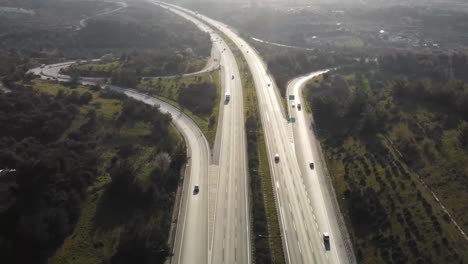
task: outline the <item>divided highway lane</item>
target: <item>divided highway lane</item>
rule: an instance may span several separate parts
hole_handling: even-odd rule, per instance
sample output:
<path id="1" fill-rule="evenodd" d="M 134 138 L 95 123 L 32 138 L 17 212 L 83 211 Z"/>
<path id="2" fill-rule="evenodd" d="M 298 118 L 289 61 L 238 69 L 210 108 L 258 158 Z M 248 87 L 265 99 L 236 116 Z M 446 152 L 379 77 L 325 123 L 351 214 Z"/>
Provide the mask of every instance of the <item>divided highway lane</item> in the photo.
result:
<path id="1" fill-rule="evenodd" d="M 220 162 L 220 179 L 215 214 L 214 235 L 211 246 L 212 254 L 211 263 L 251 263 L 250 251 L 249 210 L 247 176 L 247 166 L 244 119 L 243 97 L 242 84 L 238 67 L 235 57 L 225 42 L 223 42 L 225 49 L 222 56 L 225 90 L 230 93 L 230 99 L 225 101 L 224 111 L 222 123 L 222 132 Z"/>
<path id="2" fill-rule="evenodd" d="M 340 259 L 349 261 L 347 263 L 356 263 L 349 238 L 347 234 L 346 227 L 341 219 L 338 204 L 336 203 L 333 191 L 327 188 L 327 177 L 325 174 L 325 165 L 321 156 L 319 143 L 315 136 L 312 125 L 313 120 L 311 114 L 307 112 L 304 107 L 304 102 L 302 94 L 302 90 L 308 81 L 315 77 L 328 72 L 327 70 L 313 72 L 304 76 L 299 77 L 293 80 L 288 84 L 287 95 L 293 95 L 295 100 L 288 100 L 288 108 L 289 116 L 296 119 L 293 125 L 294 137 L 294 141 L 300 167 L 308 193 L 312 196 L 313 206 L 323 211 L 318 220 L 320 226 L 327 226 L 328 219 L 328 231 L 331 235 L 331 249 L 335 248 Z M 313 169 L 309 165 L 312 161 Z"/>
<path id="3" fill-rule="evenodd" d="M 258 54 L 244 41 L 225 25 L 202 15 L 198 15 L 199 18 L 214 26 L 228 36 L 241 50 L 246 59 L 255 81 L 261 112 L 262 122 L 264 127 L 270 166 L 271 167 L 279 212 L 286 258 L 289 263 L 348 263 L 348 259 L 341 256 L 347 255 L 336 252 L 344 249 L 335 246 L 334 230 L 331 230 L 327 213 L 324 209 L 324 199 L 309 194 L 296 157 L 292 124 L 288 123 L 284 113 L 272 79 L 267 73 L 266 68 Z M 331 249 L 326 250 L 322 232 L 331 232 Z M 272 157 L 278 152 L 280 159 L 277 164 Z M 172 6 L 191 14 L 196 14 L 189 10 L 180 7 Z"/>
<path id="4" fill-rule="evenodd" d="M 238 66 L 234 55 L 228 46 L 221 38 L 202 22 L 192 16 L 173 8 L 168 8 L 173 12 L 184 17 L 195 24 L 202 30 L 210 33 L 212 39 L 221 51 L 222 79 L 224 91 L 230 93 L 230 100 L 224 98 L 224 104 L 219 134 L 221 133 L 219 168 L 219 179 L 214 216 L 213 234 L 210 238 L 209 255 L 209 263 L 251 263 L 248 192 L 247 177 L 247 165 L 242 85 Z M 187 252 L 181 252 L 182 260 L 186 257 Z M 193 242 L 197 243 L 197 238 L 191 238 Z M 162 8 L 168 6 L 161 4 Z M 199 263 L 189 261 L 186 263 Z"/>

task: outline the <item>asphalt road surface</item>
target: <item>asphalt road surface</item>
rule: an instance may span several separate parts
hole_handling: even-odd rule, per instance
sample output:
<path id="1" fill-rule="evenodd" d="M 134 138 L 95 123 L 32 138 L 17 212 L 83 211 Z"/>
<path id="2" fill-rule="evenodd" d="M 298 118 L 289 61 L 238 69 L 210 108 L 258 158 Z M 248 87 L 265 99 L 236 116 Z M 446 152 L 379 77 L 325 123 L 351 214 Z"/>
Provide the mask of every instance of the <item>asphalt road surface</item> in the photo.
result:
<path id="1" fill-rule="evenodd" d="M 289 263 L 348 263 L 350 258 L 344 257 L 347 253 L 337 252 L 345 249 L 337 246 L 343 243 L 337 241 L 341 236 L 337 235 L 335 230 L 331 229 L 330 219 L 336 216 L 327 212 L 325 205 L 325 197 L 321 194 L 311 193 L 312 189 L 307 187 L 307 175 L 303 175 L 302 168 L 305 164 L 299 164 L 296 152 L 293 127 L 295 124 L 289 122 L 289 118 L 284 112 L 272 78 L 268 74 L 265 65 L 256 51 L 227 26 L 222 23 L 180 7 L 172 5 L 172 8 L 178 8 L 183 11 L 196 16 L 221 31 L 234 42 L 244 55 L 254 78 L 258 96 L 263 127 L 264 129 L 270 166 L 273 178 L 273 185 L 276 193 L 277 203 L 279 209 L 280 223 L 286 258 Z M 326 244 L 323 238 L 324 231 L 330 234 L 330 242 Z M 279 154 L 279 161 L 275 163 L 274 154 Z M 317 184 L 316 188 L 320 189 L 324 187 Z"/>
<path id="2" fill-rule="evenodd" d="M 247 183 L 247 160 L 246 151 L 242 84 L 238 67 L 235 57 L 230 49 L 221 37 L 199 20 L 176 9 L 167 8 L 171 11 L 194 23 L 202 30 L 210 33 L 213 42 L 221 52 L 221 63 L 222 79 L 224 90 L 222 115 L 219 133 L 221 134 L 218 176 L 215 207 L 213 211 L 214 217 L 212 234 L 209 238 L 209 257 L 208 262 L 194 262 L 192 256 L 193 252 L 186 251 L 183 246 L 179 258 L 175 258 L 176 263 L 251 263 L 249 228 L 249 209 Z M 182 243 L 199 245 L 204 240 L 188 235 L 182 239 Z M 230 93 L 230 99 L 226 100 L 225 93 Z"/>
<path id="3" fill-rule="evenodd" d="M 352 250 L 350 241 L 344 223 L 341 218 L 337 202 L 336 202 L 333 191 L 327 188 L 327 177 L 325 173 L 326 168 L 321 155 L 319 143 L 315 135 L 312 116 L 307 111 L 304 106 L 304 100 L 302 95 L 302 91 L 307 81 L 329 71 L 327 70 L 313 72 L 304 76 L 299 77 L 293 80 L 288 84 L 287 95 L 294 95 L 294 100 L 288 100 L 288 108 L 289 116 L 294 118 L 293 129 L 296 152 L 302 173 L 303 179 L 309 194 L 313 197 L 313 207 L 321 209 L 323 213 L 317 220 L 320 226 L 328 226 L 328 232 L 334 236 L 329 250 L 335 249 L 343 263 L 356 263 Z M 310 163 L 314 164 L 311 170 Z"/>

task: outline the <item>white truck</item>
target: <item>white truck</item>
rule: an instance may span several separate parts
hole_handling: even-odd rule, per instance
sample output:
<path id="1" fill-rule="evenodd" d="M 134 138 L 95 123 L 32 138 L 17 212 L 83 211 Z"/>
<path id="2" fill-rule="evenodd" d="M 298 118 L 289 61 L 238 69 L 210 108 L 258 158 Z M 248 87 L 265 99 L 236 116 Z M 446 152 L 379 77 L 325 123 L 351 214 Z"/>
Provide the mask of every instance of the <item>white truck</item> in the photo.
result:
<path id="1" fill-rule="evenodd" d="M 228 103 L 229 102 L 231 97 L 230 92 L 226 92 L 225 95 L 225 103 Z"/>

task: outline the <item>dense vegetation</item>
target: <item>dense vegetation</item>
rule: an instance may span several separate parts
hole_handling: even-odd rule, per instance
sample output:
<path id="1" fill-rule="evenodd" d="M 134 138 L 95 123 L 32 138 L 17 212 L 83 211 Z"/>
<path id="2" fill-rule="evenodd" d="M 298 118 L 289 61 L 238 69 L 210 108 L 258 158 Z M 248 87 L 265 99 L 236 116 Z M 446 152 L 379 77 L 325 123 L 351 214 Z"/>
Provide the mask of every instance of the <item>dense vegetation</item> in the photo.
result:
<path id="1" fill-rule="evenodd" d="M 203 67 L 204 60 L 210 53 L 211 46 L 208 35 L 201 32 L 192 24 L 185 21 L 170 12 L 161 9 L 149 3 L 141 2 L 131 3 L 129 7 L 116 13 L 91 19 L 84 28 L 77 30 L 79 23 L 76 15 L 67 18 L 65 9 L 72 10 L 74 1 L 46 0 L 37 7 L 31 7 L 36 13 L 32 15 L 23 15 L 7 16 L 0 21 L 0 44 L 0 78 L 8 78 L 16 81 L 20 79 L 28 69 L 43 63 L 48 64 L 66 60 L 81 59 L 94 59 L 105 55 L 108 60 L 120 62 L 120 65 L 102 76 L 107 77 L 112 77 L 114 83 L 129 86 L 134 86 L 142 76 L 148 76 L 185 73 Z M 78 10 L 88 16 L 95 14 L 107 7 L 115 7 L 114 3 L 105 5 L 101 3 L 92 5 L 87 1 L 83 1 L 88 3 Z M 72 75 L 100 75 L 103 71 L 96 71 L 89 69 L 72 71 Z"/>
<path id="2" fill-rule="evenodd" d="M 192 73 L 200 70 L 206 65 L 206 58 L 196 58 L 191 48 L 176 54 L 161 54 L 153 52 L 143 51 L 135 51 L 129 54 L 122 56 L 116 61 L 108 62 L 74 65 L 62 70 L 62 73 L 70 76 L 91 77 L 99 77 L 109 79 L 111 83 L 128 87 L 134 87 L 143 79 L 147 77 L 181 75 L 185 73 Z"/>
<path id="3" fill-rule="evenodd" d="M 463 73 L 467 66 L 466 56 L 461 54 L 447 55 L 397 53 L 379 57 L 379 63 L 358 63 L 352 67 L 347 67 L 323 76 L 307 86 L 306 96 L 312 105 L 316 130 L 322 140 L 329 169 L 346 216 L 359 263 L 465 263 L 468 259 L 465 249 L 468 244 L 430 191 L 434 192 L 463 230 L 468 230 L 468 204 L 459 202 L 468 200 L 468 150 L 467 146 L 468 124 L 468 84 Z"/>
<path id="4" fill-rule="evenodd" d="M 0 95 L 0 168 L 16 168 L 17 172 L 14 193 L 15 203 L 7 210 L 0 213 L 0 257 L 7 263 L 45 263 L 49 257 L 49 263 L 126 263 L 136 261 L 140 263 L 163 263 L 169 253 L 167 242 L 175 191 L 179 183 L 181 165 L 185 164 L 185 148 L 170 126 L 170 116 L 161 114 L 157 109 L 126 98 L 111 91 L 95 91 L 83 88 L 69 89 L 59 85 L 35 81 L 30 85 L 17 85 L 12 93 Z"/>

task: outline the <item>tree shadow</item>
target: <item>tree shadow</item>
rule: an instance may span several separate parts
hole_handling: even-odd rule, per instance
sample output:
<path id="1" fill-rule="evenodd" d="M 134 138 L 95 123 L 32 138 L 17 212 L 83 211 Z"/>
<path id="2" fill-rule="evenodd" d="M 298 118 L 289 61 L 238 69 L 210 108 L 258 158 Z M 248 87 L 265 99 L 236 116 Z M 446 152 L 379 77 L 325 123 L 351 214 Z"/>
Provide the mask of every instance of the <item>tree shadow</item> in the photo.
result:
<path id="1" fill-rule="evenodd" d="M 96 210 L 96 213 L 93 220 L 95 229 L 101 231 L 109 231 L 120 225 L 122 225 L 128 222 L 129 218 L 132 218 L 136 211 L 135 203 L 132 199 L 128 199 L 122 195 L 117 195 L 107 190 L 106 190 L 99 199 Z"/>

